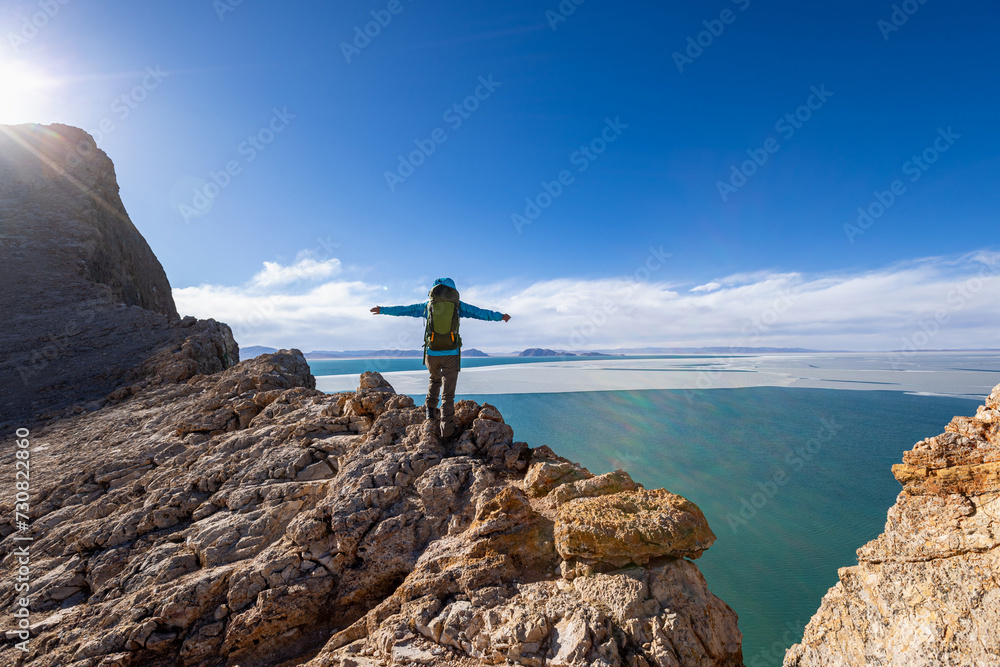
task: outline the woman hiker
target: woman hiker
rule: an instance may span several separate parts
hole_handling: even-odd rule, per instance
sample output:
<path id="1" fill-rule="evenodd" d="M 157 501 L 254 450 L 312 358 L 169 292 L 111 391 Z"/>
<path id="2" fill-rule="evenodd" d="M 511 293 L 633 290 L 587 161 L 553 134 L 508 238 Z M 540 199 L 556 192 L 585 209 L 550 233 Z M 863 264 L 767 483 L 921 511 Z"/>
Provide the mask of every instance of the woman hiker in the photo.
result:
<path id="1" fill-rule="evenodd" d="M 425 317 L 424 364 L 428 367 L 430 378 L 425 407 L 427 421 L 438 418 L 437 406 L 439 393 L 443 387 L 440 426 L 442 438 L 448 438 L 455 434 L 456 428 L 454 417 L 454 399 L 458 374 L 460 370 L 460 350 L 462 343 L 459 334 L 460 317 L 491 321 L 510 321 L 510 315 L 483 309 L 461 302 L 454 281 L 449 278 L 439 278 L 434 283 L 426 302 L 405 306 L 373 307 L 371 313 L 398 316 Z"/>

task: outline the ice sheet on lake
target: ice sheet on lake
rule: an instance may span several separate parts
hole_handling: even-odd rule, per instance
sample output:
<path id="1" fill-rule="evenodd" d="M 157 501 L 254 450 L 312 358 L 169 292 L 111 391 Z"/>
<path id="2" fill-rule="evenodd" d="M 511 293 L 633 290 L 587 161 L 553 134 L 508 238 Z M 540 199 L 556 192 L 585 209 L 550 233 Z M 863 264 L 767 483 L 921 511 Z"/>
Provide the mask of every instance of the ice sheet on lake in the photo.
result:
<path id="1" fill-rule="evenodd" d="M 666 389 L 702 389 L 777 386 L 866 390 L 887 390 L 982 399 L 1000 380 L 1000 352 L 926 352 L 905 355 L 889 353 L 817 353 L 648 359 L 606 358 L 464 368 L 459 377 L 459 394 L 501 394 Z M 383 373 L 399 394 L 422 394 L 426 392 L 428 376 L 426 370 Z M 327 392 L 356 390 L 358 375 L 329 375 L 317 377 L 317 388 Z"/>

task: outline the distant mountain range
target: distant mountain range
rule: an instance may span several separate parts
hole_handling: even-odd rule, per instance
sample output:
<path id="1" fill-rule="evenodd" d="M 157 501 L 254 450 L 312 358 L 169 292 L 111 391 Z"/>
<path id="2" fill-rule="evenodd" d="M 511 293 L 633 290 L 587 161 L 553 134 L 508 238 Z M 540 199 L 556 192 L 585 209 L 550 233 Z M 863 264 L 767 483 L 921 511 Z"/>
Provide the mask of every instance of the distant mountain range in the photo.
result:
<path id="1" fill-rule="evenodd" d="M 240 359 L 245 360 L 253 358 L 262 354 L 277 352 L 277 349 L 271 347 L 259 346 L 247 346 L 240 348 Z"/>
<path id="2" fill-rule="evenodd" d="M 530 357 L 541 356 L 565 356 L 569 357 L 578 356 L 582 357 L 675 354 L 743 354 L 844 352 L 840 350 L 818 350 L 802 348 L 784 348 L 770 347 L 738 348 L 720 347 L 681 347 L 661 348 L 657 347 L 605 349 L 590 351 L 578 351 L 556 350 L 545 348 L 530 348 L 519 352 L 515 351 L 507 354 L 514 356 Z"/>
<path id="3" fill-rule="evenodd" d="M 625 356 L 625 354 L 610 354 L 596 351 L 580 352 L 559 351 L 543 348 L 529 348 L 517 354 L 517 356 L 526 357 L 549 356 L 580 356 L 585 357 L 602 356 Z"/>
<path id="4" fill-rule="evenodd" d="M 304 358 L 317 360 L 326 359 L 361 358 L 420 358 L 424 355 L 422 350 L 398 350 L 384 349 L 380 350 L 316 351 L 304 353 Z M 260 346 L 249 346 L 240 348 L 240 360 L 246 360 L 264 354 L 277 352 L 278 350 L 272 347 Z M 474 348 L 462 349 L 462 357 L 490 357 L 486 353 Z"/>
<path id="5" fill-rule="evenodd" d="M 610 352 L 630 354 L 634 355 L 639 354 L 744 354 L 767 353 L 808 353 L 831 352 L 846 352 L 846 350 L 823 350 L 800 348 L 758 347 L 737 348 L 729 346 L 715 346 L 711 347 L 659 347 L 637 348 L 625 348 L 606 351 Z"/>
<path id="6" fill-rule="evenodd" d="M 718 346 L 714 347 L 669 347 L 625 348 L 575 352 L 542 348 L 531 348 L 518 352 L 491 355 L 474 348 L 462 349 L 462 356 L 469 358 L 475 357 L 508 356 L 535 357 L 542 356 L 593 357 L 670 354 L 742 354 L 850 352 L 846 350 L 821 350 L 805 348 L 790 348 L 768 347 L 738 348 Z M 423 354 L 422 350 L 383 350 L 314 351 L 303 354 L 308 359 L 377 358 L 420 358 Z M 263 354 L 278 352 L 276 348 L 263 346 L 248 346 L 240 349 L 240 360 L 249 359 Z M 994 350 L 933 350 L 927 349 L 919 352 L 974 351 L 998 351 Z"/>
<path id="7" fill-rule="evenodd" d="M 582 351 L 575 352 L 542 348 L 529 348 L 519 352 L 515 351 L 502 356 L 539 357 L 537 356 L 596 357 L 659 354 L 730 354 L 831 352 L 831 350 L 817 350 L 801 348 L 777 348 L 763 347 L 734 350 L 728 347 L 672 348 L 651 348 L 627 348 L 612 350 Z M 402 350 L 382 349 L 380 350 L 352 350 L 340 351 L 318 350 L 303 354 L 308 359 L 381 358 L 420 358 L 423 354 L 423 350 Z M 264 354 L 278 352 L 276 348 L 264 346 L 248 346 L 240 349 L 240 359 L 244 360 Z M 494 356 L 474 348 L 462 349 L 462 356 L 469 358 L 476 357 L 480 358 Z"/>

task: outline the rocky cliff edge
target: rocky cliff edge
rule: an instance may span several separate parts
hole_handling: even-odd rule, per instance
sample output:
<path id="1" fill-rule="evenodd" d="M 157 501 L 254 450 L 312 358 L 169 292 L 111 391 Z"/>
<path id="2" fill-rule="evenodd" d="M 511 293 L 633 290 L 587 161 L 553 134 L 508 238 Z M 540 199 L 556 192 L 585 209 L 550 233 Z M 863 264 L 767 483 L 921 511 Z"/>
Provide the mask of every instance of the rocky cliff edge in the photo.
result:
<path id="1" fill-rule="evenodd" d="M 734 667 L 742 664 L 736 613 L 710 592 L 693 559 L 716 539 L 696 504 L 662 489 L 646 490 L 621 471 L 596 476 L 548 449 L 517 442 L 497 408 L 464 400 L 457 403 L 460 436 L 443 444 L 410 397 L 398 395 L 378 373 L 365 373 L 356 392 L 327 395 L 319 391 L 299 350 L 285 350 L 248 360 L 224 371 L 141 387 L 100 410 L 47 424 L 32 432 L 31 637 L 26 654 L 15 648 L 16 636 L 0 644 L 0 665 L 95 667 L 251 666 L 370 667 L 377 665 L 677 666 Z M 4 554 L 2 581 L 15 577 L 13 498 L 0 500 Z M 0 590 L 0 608 L 6 617 L 19 595 L 8 586 Z M 1 462 L 13 467 L 12 453 Z"/>
<path id="2" fill-rule="evenodd" d="M 1000 469 L 1000 386 L 996 386 L 974 417 L 954 417 L 942 434 L 917 443 L 892 470 L 903 489 L 888 514 L 885 532 L 858 550 L 858 565 L 839 569 L 839 581 L 823 599 L 821 606 L 806 628 L 802 642 L 787 651 L 785 667 L 833 667 L 865 665 L 897 665 L 909 667 L 954 666 L 986 667 L 1000 664 Z"/>

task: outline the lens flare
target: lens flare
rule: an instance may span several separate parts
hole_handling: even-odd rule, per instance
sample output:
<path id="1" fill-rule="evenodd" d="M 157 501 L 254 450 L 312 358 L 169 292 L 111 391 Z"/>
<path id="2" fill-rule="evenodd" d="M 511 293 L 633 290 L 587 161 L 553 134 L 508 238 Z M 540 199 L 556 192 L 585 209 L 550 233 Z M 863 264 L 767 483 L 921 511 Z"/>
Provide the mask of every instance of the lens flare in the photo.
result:
<path id="1" fill-rule="evenodd" d="M 56 80 L 43 72 L 32 67 L 26 62 L 19 60 L 0 60 L 0 124 L 9 124 L 45 122 L 52 93 L 57 84 Z"/>

